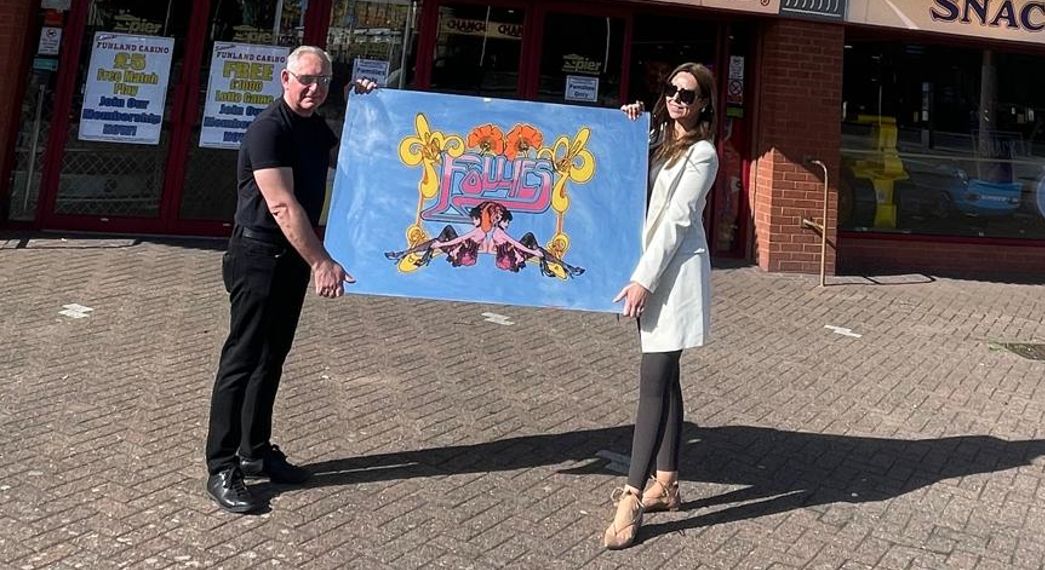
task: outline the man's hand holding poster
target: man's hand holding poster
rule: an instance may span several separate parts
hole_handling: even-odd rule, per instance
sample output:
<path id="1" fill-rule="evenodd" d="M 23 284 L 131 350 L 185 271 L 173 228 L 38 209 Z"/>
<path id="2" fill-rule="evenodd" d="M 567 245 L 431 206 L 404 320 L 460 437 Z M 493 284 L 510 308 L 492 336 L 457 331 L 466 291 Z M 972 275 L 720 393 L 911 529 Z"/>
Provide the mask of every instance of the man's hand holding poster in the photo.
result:
<path id="1" fill-rule="evenodd" d="M 647 120 L 630 121 L 618 110 L 389 90 L 381 90 L 351 99 L 342 137 L 326 239 L 327 249 L 359 279 L 350 292 L 358 293 L 616 312 L 612 298 L 629 278 L 639 256 L 647 177 Z"/>

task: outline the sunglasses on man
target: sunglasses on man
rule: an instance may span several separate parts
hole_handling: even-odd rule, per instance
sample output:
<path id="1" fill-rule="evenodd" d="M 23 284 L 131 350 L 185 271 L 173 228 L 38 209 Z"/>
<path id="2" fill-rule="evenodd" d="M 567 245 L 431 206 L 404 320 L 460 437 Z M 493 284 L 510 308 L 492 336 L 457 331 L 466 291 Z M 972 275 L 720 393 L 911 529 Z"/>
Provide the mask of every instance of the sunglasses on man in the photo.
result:
<path id="1" fill-rule="evenodd" d="M 320 87 L 328 87 L 332 79 L 332 75 L 299 75 L 288 69 L 289 74 L 296 78 L 297 81 L 303 85 L 310 86 L 318 83 Z"/>
<path id="2" fill-rule="evenodd" d="M 678 95 L 677 100 L 680 103 L 684 105 L 691 105 L 696 101 L 698 94 L 696 91 L 678 87 L 672 83 L 666 83 L 663 89 L 663 92 L 665 99 L 669 99 Z"/>

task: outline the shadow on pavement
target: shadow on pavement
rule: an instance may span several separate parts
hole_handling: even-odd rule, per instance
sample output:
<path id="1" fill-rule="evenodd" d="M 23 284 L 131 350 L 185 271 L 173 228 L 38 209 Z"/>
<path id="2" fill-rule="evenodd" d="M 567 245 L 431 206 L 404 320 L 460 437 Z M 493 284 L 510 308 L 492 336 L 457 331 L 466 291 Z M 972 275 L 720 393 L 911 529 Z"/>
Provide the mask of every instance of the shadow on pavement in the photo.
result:
<path id="1" fill-rule="evenodd" d="M 920 273 L 911 273 L 909 268 L 905 271 L 884 267 L 875 267 L 861 267 L 859 271 L 839 270 L 836 275 L 827 277 L 830 285 L 860 285 L 869 286 L 892 285 L 904 285 L 930 283 L 944 279 L 1018 285 L 1036 285 L 1045 284 L 1045 273 L 1017 273 L 993 271 L 989 268 L 977 271 L 955 271 L 919 269 Z"/>
<path id="2" fill-rule="evenodd" d="M 887 286 L 910 285 L 918 285 L 935 283 L 939 280 L 932 276 L 921 274 L 900 274 L 896 275 L 888 275 L 884 276 L 878 275 L 873 276 L 869 275 L 844 275 L 828 276 L 826 286 L 829 287 L 854 286 Z"/>
<path id="3" fill-rule="evenodd" d="M 729 504 L 733 506 L 671 522 L 643 525 L 641 539 L 676 531 L 760 517 L 799 508 L 836 503 L 861 503 L 887 500 L 946 479 L 974 474 L 996 472 L 1028 464 L 1045 453 L 1045 440 L 1008 441 L 989 436 L 966 436 L 913 440 L 861 437 L 798 432 L 746 426 L 703 428 L 687 422 L 684 432 L 680 473 L 683 480 L 745 486 L 739 490 L 683 503 L 684 512 Z M 558 472 L 577 475 L 596 474 L 623 477 L 606 469 L 607 461 L 596 457 L 598 451 L 628 452 L 632 430 L 631 425 L 593 430 L 512 438 L 477 444 L 432 448 L 327 461 L 306 466 L 314 476 L 304 487 L 336 486 L 452 474 L 493 472 L 560 464 L 571 461 L 588 463 Z M 292 488 L 264 483 L 251 489 L 266 500 Z"/>

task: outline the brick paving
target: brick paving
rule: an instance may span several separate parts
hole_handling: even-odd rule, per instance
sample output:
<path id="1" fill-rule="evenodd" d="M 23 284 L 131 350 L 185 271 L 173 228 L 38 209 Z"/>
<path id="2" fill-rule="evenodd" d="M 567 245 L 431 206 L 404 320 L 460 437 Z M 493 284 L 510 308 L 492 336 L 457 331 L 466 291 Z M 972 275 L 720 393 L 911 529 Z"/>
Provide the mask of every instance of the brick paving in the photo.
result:
<path id="1" fill-rule="evenodd" d="M 2 568 L 182 568 L 186 567 L 431 568 L 1042 568 L 1045 561 L 1045 436 L 1043 429 L 1045 364 L 992 348 L 991 342 L 1045 342 L 1045 286 L 902 275 L 876 279 L 836 278 L 818 290 L 815 277 L 765 274 L 748 267 L 714 271 L 714 343 L 683 358 L 687 421 L 683 453 L 682 512 L 648 516 L 637 547 L 613 554 L 600 549 L 601 533 L 611 518 L 610 490 L 623 482 L 611 455 L 627 453 L 636 398 L 637 340 L 634 325 L 609 315 L 360 296 L 330 301 L 309 296 L 277 404 L 275 442 L 316 474 L 305 488 L 256 484 L 271 508 L 255 517 L 220 512 L 204 495 L 202 453 L 209 394 L 219 346 L 227 329 L 227 302 L 219 279 L 220 242 L 10 236 L 0 240 L 0 556 Z M 58 314 L 71 303 L 91 308 L 84 319 Z M 486 322 L 484 311 L 506 315 L 511 325 Z"/>

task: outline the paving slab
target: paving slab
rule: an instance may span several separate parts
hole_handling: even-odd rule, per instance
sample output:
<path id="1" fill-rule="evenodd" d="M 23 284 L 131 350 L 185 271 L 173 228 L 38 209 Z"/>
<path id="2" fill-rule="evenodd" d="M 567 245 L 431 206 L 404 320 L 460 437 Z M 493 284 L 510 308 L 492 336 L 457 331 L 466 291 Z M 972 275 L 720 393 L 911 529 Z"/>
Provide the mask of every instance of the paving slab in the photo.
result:
<path id="1" fill-rule="evenodd" d="M 293 568 L 1041 568 L 1045 562 L 1045 392 L 1045 363 L 1002 349 L 1005 343 L 1045 344 L 1045 285 L 910 275 L 832 278 L 822 290 L 813 276 L 769 274 L 744 266 L 713 271 L 713 344 L 682 357 L 686 420 L 682 464 L 683 511 L 648 516 L 636 548 L 604 552 L 598 542 L 612 515 L 609 492 L 623 481 L 617 457 L 628 452 L 637 394 L 638 340 L 634 323 L 603 314 L 352 295 L 330 301 L 309 294 L 277 402 L 275 442 L 316 475 L 303 487 L 255 484 L 270 506 L 259 516 L 236 516 L 219 511 L 204 495 L 203 449 L 209 398 L 219 348 L 228 327 L 228 302 L 220 280 L 221 241 L 7 235 L 0 239 L 0 550 L 0 567 Z"/>

